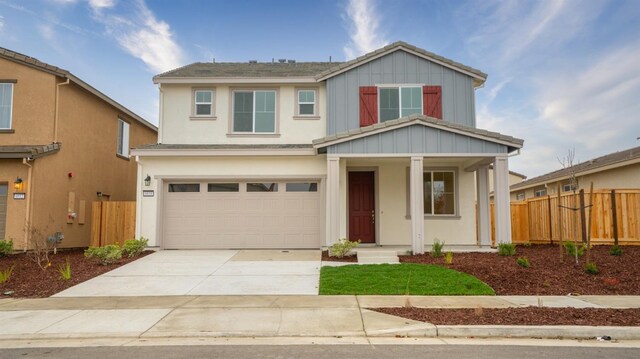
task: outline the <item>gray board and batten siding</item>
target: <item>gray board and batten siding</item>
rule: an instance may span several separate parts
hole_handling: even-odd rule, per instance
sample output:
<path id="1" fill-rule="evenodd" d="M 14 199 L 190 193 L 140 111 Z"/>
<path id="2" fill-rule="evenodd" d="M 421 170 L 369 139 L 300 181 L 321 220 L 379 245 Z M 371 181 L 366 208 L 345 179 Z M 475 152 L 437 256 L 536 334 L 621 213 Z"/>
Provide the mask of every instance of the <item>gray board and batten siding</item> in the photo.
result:
<path id="1" fill-rule="evenodd" d="M 443 120 L 471 127 L 476 127 L 474 88 L 473 78 L 462 73 L 427 60 L 401 50 L 397 50 L 380 58 L 376 59 L 345 72 L 327 79 L 327 136 L 359 128 L 359 86 L 373 86 L 387 84 L 414 84 L 437 85 L 442 86 L 442 102 Z"/>
<path id="2" fill-rule="evenodd" d="M 465 154 L 474 153 L 493 154 L 502 153 L 506 154 L 508 150 L 507 146 L 489 141 L 430 127 L 419 125 L 413 125 L 359 138 L 333 145 L 328 146 L 327 154 L 372 154 L 379 153 L 383 154 L 428 153 L 448 154 L 455 153 Z"/>

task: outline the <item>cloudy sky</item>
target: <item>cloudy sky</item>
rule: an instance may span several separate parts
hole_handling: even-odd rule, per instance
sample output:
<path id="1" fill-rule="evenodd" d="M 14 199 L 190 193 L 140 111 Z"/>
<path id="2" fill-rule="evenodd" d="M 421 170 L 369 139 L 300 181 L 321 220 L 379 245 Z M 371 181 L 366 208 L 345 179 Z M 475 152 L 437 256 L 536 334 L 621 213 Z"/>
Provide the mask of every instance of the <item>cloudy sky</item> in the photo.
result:
<path id="1" fill-rule="evenodd" d="M 402 40 L 489 73 L 485 86 L 476 92 L 478 126 L 525 139 L 525 150 L 510 162 L 511 168 L 530 177 L 559 168 L 558 157 L 564 157 L 569 149 L 575 148 L 576 160 L 581 161 L 608 153 L 640 145 L 640 72 L 640 1 L 585 0 L 581 1 L 405 0 L 338 0 L 236 1 L 104 0 L 0 0 L 0 46 L 23 53 L 68 70 L 152 122 L 157 123 L 158 95 L 151 78 L 154 74 L 197 61 L 240 61 L 288 58 L 304 61 L 347 60 L 397 40 Z"/>

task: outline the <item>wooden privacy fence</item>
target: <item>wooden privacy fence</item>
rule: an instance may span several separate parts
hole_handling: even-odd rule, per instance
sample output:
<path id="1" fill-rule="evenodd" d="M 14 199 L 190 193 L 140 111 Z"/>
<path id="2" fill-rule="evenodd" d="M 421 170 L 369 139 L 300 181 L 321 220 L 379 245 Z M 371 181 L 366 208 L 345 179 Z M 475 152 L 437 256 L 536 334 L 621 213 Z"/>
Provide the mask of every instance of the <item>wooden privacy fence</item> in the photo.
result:
<path id="1" fill-rule="evenodd" d="M 118 243 L 121 245 L 127 240 L 135 238 L 136 201 L 115 201 L 113 202 L 93 202 L 92 208 L 91 237 L 91 246 L 101 246 Z"/>
<path id="2" fill-rule="evenodd" d="M 563 241 L 576 239 L 582 242 L 582 222 L 580 211 L 574 211 L 558 207 L 558 196 L 546 196 L 511 203 L 511 213 L 512 239 L 514 243 L 557 243 L 560 239 L 558 216 L 560 212 Z M 615 208 L 613 204 L 611 190 L 600 189 L 593 191 L 593 200 L 592 207 L 588 207 L 585 211 L 585 226 L 587 230 L 589 215 L 591 215 L 591 243 L 596 244 L 613 244 L 616 229 L 620 245 L 640 245 L 640 190 L 615 190 Z M 560 204 L 565 207 L 575 208 L 580 206 L 579 194 L 574 197 L 573 192 L 560 195 Z M 492 241 L 495 245 L 494 212 L 491 203 Z M 589 205 L 590 193 L 585 191 L 585 205 Z"/>

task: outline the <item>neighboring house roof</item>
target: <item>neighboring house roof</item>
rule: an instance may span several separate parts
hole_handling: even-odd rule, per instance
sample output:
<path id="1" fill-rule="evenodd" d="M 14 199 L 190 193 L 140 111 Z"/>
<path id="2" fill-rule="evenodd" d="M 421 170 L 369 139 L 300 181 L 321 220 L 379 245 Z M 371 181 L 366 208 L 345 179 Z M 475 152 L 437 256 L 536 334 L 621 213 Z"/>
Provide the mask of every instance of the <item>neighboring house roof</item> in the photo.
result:
<path id="1" fill-rule="evenodd" d="M 113 106 L 125 114 L 151 129 L 157 132 L 157 127 L 101 92 L 68 71 L 52 65 L 42 62 L 35 58 L 28 56 L 0 47 L 0 57 L 18 63 L 49 73 L 53 75 L 68 79 L 87 91 Z"/>
<path id="2" fill-rule="evenodd" d="M 62 145 L 59 143 L 52 143 L 54 144 L 42 145 L 31 145 L 9 146 L 0 146 L 0 158 L 6 159 L 11 158 L 23 158 L 34 159 L 45 156 L 53 154 L 59 151 Z"/>
<path id="3" fill-rule="evenodd" d="M 523 180 L 527 178 L 527 176 L 514 171 L 509 170 L 511 171 L 508 172 L 512 175 L 522 178 Z M 489 165 L 489 169 L 493 170 L 493 165 Z"/>
<path id="4" fill-rule="evenodd" d="M 417 124 L 426 126 L 451 132 L 457 132 L 467 136 L 474 137 L 506 145 L 509 147 L 509 151 L 521 148 L 524 142 L 523 140 L 502 134 L 440 120 L 419 114 L 414 114 L 409 116 L 372 125 L 324 137 L 313 141 L 314 148 L 321 148 L 341 143 L 372 134 L 389 131 L 398 128 Z"/>
<path id="5" fill-rule="evenodd" d="M 322 81 L 393 52 L 402 50 L 473 77 L 475 86 L 480 86 L 486 81 L 487 75 L 481 71 L 419 48 L 402 41 L 399 41 L 347 62 L 282 62 L 260 63 L 253 62 L 232 63 L 200 62 L 191 64 L 156 75 L 153 79 L 154 83 L 167 82 L 189 79 L 246 79 L 253 78 L 257 79 L 272 78 L 291 78 L 302 77 L 314 81 Z"/>
<path id="6" fill-rule="evenodd" d="M 570 178 L 573 174 L 579 176 L 602 171 L 635 163 L 640 163 L 640 146 L 626 150 L 612 153 L 577 164 L 573 166 L 554 171 L 522 182 L 511 186 L 510 190 L 519 190 L 547 183 L 564 180 Z"/>
<path id="7" fill-rule="evenodd" d="M 417 47 L 402 41 L 398 41 L 391 44 L 347 62 L 339 64 L 317 75 L 318 81 L 322 81 L 368 62 L 376 59 L 398 50 L 403 50 L 413 54 L 470 76 L 475 79 L 474 86 L 480 86 L 485 82 L 488 75 L 481 71 Z"/>

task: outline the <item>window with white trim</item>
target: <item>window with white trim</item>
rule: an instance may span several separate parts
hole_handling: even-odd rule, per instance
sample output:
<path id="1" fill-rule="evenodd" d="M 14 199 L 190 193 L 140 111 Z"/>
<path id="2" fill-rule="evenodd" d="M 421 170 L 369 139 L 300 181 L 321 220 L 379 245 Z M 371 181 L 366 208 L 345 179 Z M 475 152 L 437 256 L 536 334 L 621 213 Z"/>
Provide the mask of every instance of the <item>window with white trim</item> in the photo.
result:
<path id="1" fill-rule="evenodd" d="M 117 154 L 121 156 L 128 157 L 129 155 L 129 129 L 130 125 L 126 122 L 121 119 L 118 119 L 118 127 L 117 150 Z"/>
<path id="2" fill-rule="evenodd" d="M 455 171 L 426 171 L 423 173 L 424 211 L 426 215 L 456 215 L 456 198 Z"/>
<path id="3" fill-rule="evenodd" d="M 13 89 L 13 83 L 0 83 L 0 129 L 11 129 L 12 123 L 12 111 Z"/>
<path id="4" fill-rule="evenodd" d="M 534 197 L 541 197 L 547 195 L 547 191 L 546 188 L 542 187 L 534 190 Z"/>
<path id="5" fill-rule="evenodd" d="M 516 200 L 520 201 L 525 199 L 525 194 L 524 192 L 520 192 L 516 194 Z"/>
<path id="6" fill-rule="evenodd" d="M 383 122 L 396 119 L 414 114 L 419 114 L 423 113 L 423 101 L 422 86 L 402 86 L 398 87 L 379 87 L 379 122 Z"/>
<path id="7" fill-rule="evenodd" d="M 272 90 L 257 90 L 249 91 L 243 90 L 233 91 L 233 133 L 276 133 L 276 91 Z"/>
<path id="8" fill-rule="evenodd" d="M 575 185 L 569 182 L 570 183 L 564 183 L 562 186 L 563 193 L 564 192 L 571 192 L 578 187 L 575 186 Z"/>
<path id="9" fill-rule="evenodd" d="M 297 90 L 297 99 L 298 103 L 297 108 L 297 116 L 316 116 L 316 90 L 309 89 Z"/>
<path id="10" fill-rule="evenodd" d="M 214 91 L 210 89 L 195 89 L 194 92 L 194 101 L 193 116 L 198 117 L 212 117 L 214 114 Z"/>

